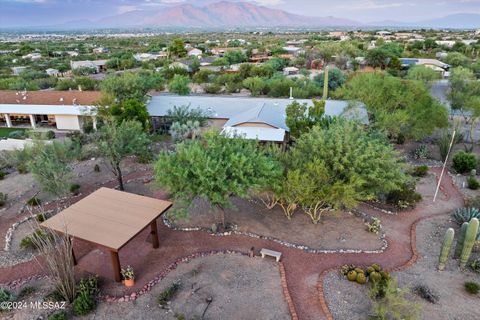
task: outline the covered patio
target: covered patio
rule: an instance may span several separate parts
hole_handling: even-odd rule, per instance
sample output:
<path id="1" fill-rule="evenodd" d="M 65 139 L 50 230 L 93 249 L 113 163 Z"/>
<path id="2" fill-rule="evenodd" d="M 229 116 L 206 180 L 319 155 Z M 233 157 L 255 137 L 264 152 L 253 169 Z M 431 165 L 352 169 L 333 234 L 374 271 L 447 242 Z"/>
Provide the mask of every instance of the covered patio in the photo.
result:
<path id="1" fill-rule="evenodd" d="M 153 248 L 159 248 L 158 231 L 156 219 L 172 206 L 171 202 L 106 188 L 101 188 L 41 224 L 43 226 L 59 232 L 68 234 L 73 239 L 79 239 L 108 250 L 110 252 L 114 278 L 116 282 L 121 282 L 121 266 L 119 256 L 119 250 L 126 245 L 150 225 L 150 232 Z"/>

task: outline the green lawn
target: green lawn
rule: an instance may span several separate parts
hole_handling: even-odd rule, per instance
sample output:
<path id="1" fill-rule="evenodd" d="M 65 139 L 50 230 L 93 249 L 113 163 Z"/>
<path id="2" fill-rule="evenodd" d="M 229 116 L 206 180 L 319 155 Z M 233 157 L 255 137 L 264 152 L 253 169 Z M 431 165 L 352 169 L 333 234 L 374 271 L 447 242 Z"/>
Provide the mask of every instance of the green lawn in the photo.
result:
<path id="1" fill-rule="evenodd" d="M 24 131 L 27 129 L 23 128 L 11 128 L 1 127 L 0 130 L 0 138 L 8 137 L 9 134 L 14 131 Z"/>

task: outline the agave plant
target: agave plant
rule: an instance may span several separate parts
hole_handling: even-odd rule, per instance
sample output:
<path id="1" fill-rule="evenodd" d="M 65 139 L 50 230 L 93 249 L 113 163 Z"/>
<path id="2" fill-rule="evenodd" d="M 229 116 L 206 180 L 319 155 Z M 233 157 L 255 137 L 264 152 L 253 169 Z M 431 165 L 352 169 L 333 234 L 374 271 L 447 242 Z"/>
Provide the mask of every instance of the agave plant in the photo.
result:
<path id="1" fill-rule="evenodd" d="M 452 215 L 453 219 L 460 225 L 461 225 L 465 222 L 469 222 L 472 218 L 475 218 L 480 219 L 480 213 L 479 209 L 472 207 L 465 207 L 457 209 L 456 209 Z"/>

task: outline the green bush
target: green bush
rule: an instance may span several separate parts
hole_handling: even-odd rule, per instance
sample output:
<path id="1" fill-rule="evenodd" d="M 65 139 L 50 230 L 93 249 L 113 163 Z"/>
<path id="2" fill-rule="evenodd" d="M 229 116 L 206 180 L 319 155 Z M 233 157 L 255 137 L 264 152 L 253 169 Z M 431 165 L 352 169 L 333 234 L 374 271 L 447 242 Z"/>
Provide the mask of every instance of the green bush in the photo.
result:
<path id="1" fill-rule="evenodd" d="M 28 200 L 27 200 L 26 204 L 33 207 L 35 206 L 39 206 L 41 204 L 41 200 L 34 196 L 35 197 L 33 197 Z"/>
<path id="2" fill-rule="evenodd" d="M 4 193 L 0 192 L 0 207 L 2 207 L 6 204 L 8 197 L 8 195 Z"/>
<path id="3" fill-rule="evenodd" d="M 96 297 L 99 292 L 98 281 L 98 276 L 94 275 L 87 277 L 81 279 L 78 285 L 78 291 L 80 292 L 84 292 L 94 297 Z"/>
<path id="4" fill-rule="evenodd" d="M 159 305 L 163 306 L 167 305 L 168 301 L 169 301 L 173 298 L 176 293 L 180 288 L 180 284 L 176 282 L 174 282 L 174 283 L 162 292 L 159 295 L 157 299 Z"/>
<path id="5" fill-rule="evenodd" d="M 429 169 L 427 165 L 423 165 L 415 167 L 414 172 L 413 170 L 413 175 L 419 177 L 423 177 L 427 175 Z"/>
<path id="6" fill-rule="evenodd" d="M 44 238 L 50 237 L 51 240 L 53 240 L 52 236 L 39 229 L 38 229 L 33 232 L 33 234 L 26 236 L 21 240 L 20 244 L 20 248 L 25 249 L 30 249 L 32 250 L 37 249 L 37 244 L 36 246 L 35 238 Z"/>
<path id="7" fill-rule="evenodd" d="M 16 130 L 18 131 L 13 131 L 9 133 L 8 138 L 15 139 L 24 139 L 26 138 L 26 134 L 24 130 Z"/>
<path id="8" fill-rule="evenodd" d="M 468 153 L 463 151 L 459 151 L 454 155 L 452 160 L 453 164 L 452 165 L 456 172 L 461 173 L 466 173 L 476 168 L 477 164 L 477 160 L 475 155 L 471 153 Z"/>
<path id="9" fill-rule="evenodd" d="M 37 290 L 33 287 L 29 286 L 22 288 L 18 295 L 18 300 L 22 300 L 24 298 L 29 296 L 35 292 Z"/>
<path id="10" fill-rule="evenodd" d="M 54 290 L 45 296 L 44 300 L 47 301 L 57 302 L 61 302 L 65 300 L 63 296 L 58 290 Z"/>
<path id="11" fill-rule="evenodd" d="M 467 184 L 469 189 L 473 190 L 477 190 L 480 186 L 480 184 L 478 180 L 473 176 L 469 176 L 467 179 Z"/>
<path id="12" fill-rule="evenodd" d="M 415 191 L 415 186 L 411 184 L 404 184 L 400 190 L 396 190 L 389 193 L 386 197 L 386 201 L 388 204 L 392 204 L 399 208 L 403 209 L 411 206 L 422 199 L 421 195 Z"/>
<path id="13" fill-rule="evenodd" d="M 66 320 L 68 319 L 67 314 L 65 311 L 60 311 L 52 314 L 46 319 L 51 320 Z"/>
<path id="14" fill-rule="evenodd" d="M 28 173 L 28 169 L 26 165 L 22 163 L 21 163 L 17 165 L 16 168 L 19 174 L 24 174 Z"/>
<path id="15" fill-rule="evenodd" d="M 40 223 L 45 221 L 46 219 L 46 217 L 44 213 L 40 213 L 36 215 L 36 220 Z"/>
<path id="16" fill-rule="evenodd" d="M 471 268 L 474 272 L 479 273 L 480 273 L 480 258 L 478 258 L 474 260 L 471 264 Z"/>
<path id="17" fill-rule="evenodd" d="M 4 171 L 0 171 L 0 180 L 3 180 L 6 175 L 6 174 Z"/>
<path id="18" fill-rule="evenodd" d="M 413 151 L 413 157 L 416 159 L 425 159 L 429 158 L 430 154 L 428 149 L 426 145 L 421 145 Z"/>
<path id="19" fill-rule="evenodd" d="M 77 195 L 79 192 L 81 186 L 78 184 L 71 184 L 69 188 L 69 190 L 72 194 Z"/>
<path id="20" fill-rule="evenodd" d="M 480 290 L 480 285 L 478 283 L 474 282 L 465 282 L 464 286 L 466 291 L 471 294 L 472 294 L 476 295 Z"/>
<path id="21" fill-rule="evenodd" d="M 75 315 L 77 316 L 81 316 L 86 315 L 96 309 L 96 302 L 95 298 L 86 292 L 79 292 L 79 293 L 73 302 L 73 310 Z"/>
<path id="22" fill-rule="evenodd" d="M 45 135 L 46 139 L 51 140 L 55 138 L 55 136 L 56 136 L 54 131 L 52 130 L 50 130 L 46 132 Z"/>
<path id="23" fill-rule="evenodd" d="M 376 218 L 377 217 L 372 217 L 372 219 L 370 222 L 366 222 L 365 224 L 367 228 L 367 231 L 373 233 L 378 234 L 380 230 L 381 226 L 381 224 L 380 219 Z"/>
<path id="24" fill-rule="evenodd" d="M 13 301 L 15 300 L 15 296 L 13 292 L 12 292 L 6 288 L 0 287 L 0 303 L 4 302 L 8 302 Z"/>
<path id="25" fill-rule="evenodd" d="M 213 84 L 208 84 L 204 86 L 204 89 L 206 93 L 211 94 L 217 94 L 222 89 L 221 86 L 215 83 L 211 83 Z"/>

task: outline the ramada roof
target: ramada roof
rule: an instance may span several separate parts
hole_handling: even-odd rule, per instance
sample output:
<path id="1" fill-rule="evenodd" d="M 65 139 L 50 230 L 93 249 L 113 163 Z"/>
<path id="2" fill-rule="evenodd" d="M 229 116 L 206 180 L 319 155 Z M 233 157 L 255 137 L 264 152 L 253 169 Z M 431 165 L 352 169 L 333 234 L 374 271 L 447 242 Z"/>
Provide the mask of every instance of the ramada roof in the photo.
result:
<path id="1" fill-rule="evenodd" d="M 75 105 L 93 106 L 100 98 L 102 94 L 98 91 L 25 91 L 0 91 L 0 104 L 16 104 L 39 105 Z"/>

